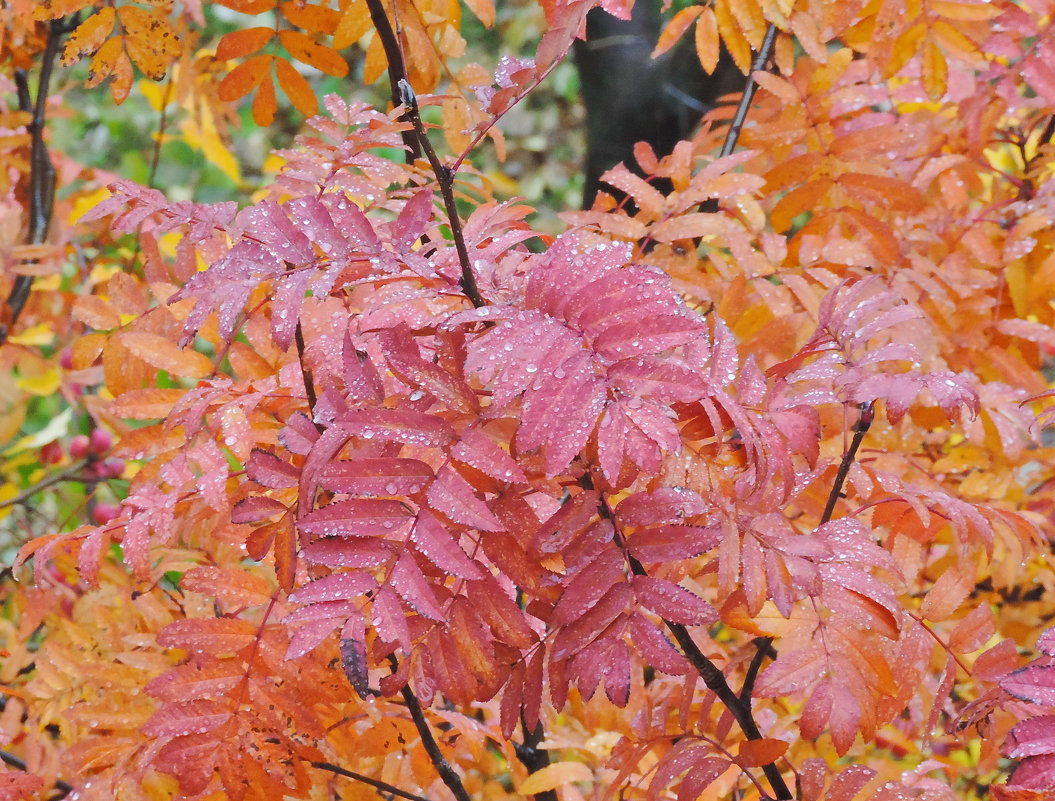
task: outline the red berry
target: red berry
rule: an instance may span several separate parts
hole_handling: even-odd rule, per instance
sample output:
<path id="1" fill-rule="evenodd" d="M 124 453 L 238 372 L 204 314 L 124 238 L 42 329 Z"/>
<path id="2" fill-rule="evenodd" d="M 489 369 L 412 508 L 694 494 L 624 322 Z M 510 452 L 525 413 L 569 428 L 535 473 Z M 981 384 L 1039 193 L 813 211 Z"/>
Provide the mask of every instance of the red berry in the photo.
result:
<path id="1" fill-rule="evenodd" d="M 67 347 L 61 352 L 60 359 L 60 366 L 67 371 L 73 369 L 72 352 L 71 348 Z"/>
<path id="2" fill-rule="evenodd" d="M 77 435 L 71 439 L 68 448 L 69 454 L 71 458 L 79 460 L 87 457 L 90 449 L 90 444 L 89 437 L 85 435 Z"/>
<path id="3" fill-rule="evenodd" d="M 103 525 L 110 522 L 119 515 L 121 509 L 117 505 L 106 503 L 97 503 L 92 510 L 92 519 L 98 525 Z"/>
<path id="4" fill-rule="evenodd" d="M 112 445 L 112 437 L 109 432 L 101 428 L 94 428 L 90 435 L 90 449 L 93 454 L 100 455 L 109 450 Z"/>
<path id="5" fill-rule="evenodd" d="M 117 478 L 123 473 L 126 465 L 123 459 L 116 457 L 108 457 L 97 466 L 101 478 Z"/>
<path id="6" fill-rule="evenodd" d="M 41 448 L 40 455 L 41 462 L 45 464 L 56 464 L 62 461 L 64 454 L 61 444 L 56 440 L 46 444 Z"/>

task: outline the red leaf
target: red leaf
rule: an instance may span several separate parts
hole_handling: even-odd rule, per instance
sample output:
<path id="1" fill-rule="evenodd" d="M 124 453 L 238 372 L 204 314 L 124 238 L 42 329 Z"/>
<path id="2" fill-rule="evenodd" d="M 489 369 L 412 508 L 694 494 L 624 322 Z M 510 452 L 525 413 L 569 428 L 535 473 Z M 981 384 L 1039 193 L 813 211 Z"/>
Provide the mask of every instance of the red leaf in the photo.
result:
<path id="1" fill-rule="evenodd" d="M 421 491 L 433 477 L 432 467 L 417 459 L 388 457 L 375 457 L 335 461 L 328 465 L 320 476 L 320 485 L 332 491 L 361 496 L 380 496 L 413 495 Z"/>
<path id="2" fill-rule="evenodd" d="M 434 620 L 443 620 L 445 617 L 427 580 L 409 551 L 405 550 L 400 554 L 391 575 L 391 584 L 405 601 L 418 613 Z"/>
<path id="3" fill-rule="evenodd" d="M 350 499 L 332 502 L 301 517 L 297 526 L 303 531 L 322 536 L 388 536 L 396 533 L 414 517 L 412 511 L 400 501 L 380 499 Z"/>
<path id="4" fill-rule="evenodd" d="M 300 479 L 300 472 L 297 468 L 282 460 L 271 452 L 255 447 L 251 452 L 249 461 L 246 465 L 246 473 L 250 479 L 263 486 L 273 489 L 284 489 L 297 486 Z"/>
<path id="5" fill-rule="evenodd" d="M 427 496 L 431 506 L 453 522 L 481 530 L 491 532 L 504 530 L 503 524 L 488 507 L 485 502 L 478 498 L 469 484 L 451 466 L 444 466 L 439 472 L 435 481 L 430 485 Z"/>
<path id="6" fill-rule="evenodd" d="M 709 625 L 718 619 L 717 613 L 711 605 L 690 591 L 668 580 L 638 575 L 632 578 L 634 593 L 639 603 L 668 621 L 689 625 Z"/>
<path id="7" fill-rule="evenodd" d="M 1030 664 L 1011 673 L 1000 680 L 1000 686 L 1007 692 L 1019 699 L 1049 706 L 1055 706 L 1055 664 Z"/>
<path id="8" fill-rule="evenodd" d="M 448 531 L 432 513 L 422 509 L 411 532 L 411 538 L 419 551 L 437 567 L 459 577 L 471 580 L 483 579 L 483 573 L 477 563 L 468 557 Z"/>
<path id="9" fill-rule="evenodd" d="M 1020 758 L 1045 754 L 1055 754 L 1055 715 L 1045 715 L 1025 720 L 1019 723 L 1013 728 L 1003 746 L 1002 750 L 1005 755 L 1011 758 Z"/>
<path id="10" fill-rule="evenodd" d="M 550 658 L 559 660 L 566 658 L 580 651 L 595 640 L 625 609 L 631 597 L 630 585 L 624 583 L 619 583 L 612 586 L 602 598 L 594 606 L 575 622 L 561 630 L 554 639 Z"/>
<path id="11" fill-rule="evenodd" d="M 196 699 L 180 703 L 171 703 L 163 706 L 142 726 L 142 731 L 149 736 L 158 738 L 194 734 L 203 734 L 219 727 L 229 720 L 232 715 L 230 710 L 216 701 L 207 699 Z"/>
<path id="12" fill-rule="evenodd" d="M 257 639 L 257 628 L 249 621 L 233 618 L 179 619 L 167 625 L 157 637 L 158 644 L 164 647 L 179 648 L 198 653 L 209 653 L 214 655 L 237 652 L 249 646 Z"/>
<path id="13" fill-rule="evenodd" d="M 337 423 L 346 433 L 364 440 L 388 441 L 423 447 L 444 447 L 454 440 L 454 432 L 450 425 L 438 416 L 410 411 L 378 408 L 362 408 L 345 413 L 338 418 Z"/>

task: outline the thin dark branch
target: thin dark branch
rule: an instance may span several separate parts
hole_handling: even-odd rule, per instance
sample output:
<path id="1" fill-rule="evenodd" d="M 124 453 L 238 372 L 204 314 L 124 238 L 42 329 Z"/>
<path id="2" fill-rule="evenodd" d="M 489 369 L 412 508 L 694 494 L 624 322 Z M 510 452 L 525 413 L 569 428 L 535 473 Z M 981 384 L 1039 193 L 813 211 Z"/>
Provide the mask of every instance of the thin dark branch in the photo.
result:
<path id="1" fill-rule="evenodd" d="M 410 793 L 388 783 L 371 778 L 328 762 L 318 761 L 312 761 L 311 765 L 321 770 L 326 770 L 341 776 L 355 780 L 373 787 L 379 791 L 411 801 L 431 801 L 427 797 Z"/>
<path id="2" fill-rule="evenodd" d="M 23 71 L 15 71 L 15 77 L 20 110 L 33 114 L 28 129 L 31 141 L 29 185 L 29 218 L 27 243 L 32 245 L 44 243 L 50 226 L 54 205 L 55 171 L 44 140 L 47 101 L 51 77 L 61 40 L 67 29 L 63 19 L 50 21 L 46 43 L 43 55 L 35 100 L 31 99 L 27 74 Z M 7 306 L 6 321 L 0 323 L 0 345 L 4 342 L 14 327 L 29 297 L 32 280 L 31 276 L 17 275 L 6 302 Z"/>
<path id="3" fill-rule="evenodd" d="M 749 709 L 752 705 L 752 693 L 757 676 L 766 657 L 775 658 L 776 653 L 772 646 L 772 638 L 766 637 L 760 637 L 753 640 L 756 650 L 745 676 L 739 695 L 740 699 Z"/>
<path id="4" fill-rule="evenodd" d="M 447 167 L 441 163 L 429 139 L 420 115 L 414 91 L 406 79 L 399 81 L 400 99 L 407 109 L 407 116 L 413 125 L 417 140 L 429 163 L 437 179 L 443 199 L 462 272 L 461 285 L 463 291 L 476 308 L 487 305 L 481 295 L 472 269 L 454 196 L 454 173 Z"/>
<path id="5" fill-rule="evenodd" d="M 842 459 L 832 487 L 829 493 L 826 505 L 820 520 L 821 525 L 830 521 L 849 471 L 855 459 L 862 442 L 874 419 L 874 402 L 860 405 L 860 416 L 854 428 L 854 433 L 849 446 Z"/>
<path id="6" fill-rule="evenodd" d="M 168 119 L 168 108 L 173 87 L 173 76 L 171 72 L 166 82 L 162 100 L 158 128 L 155 141 L 148 175 L 147 186 L 155 189 L 155 183 L 160 162 L 161 150 L 167 127 Z"/>
<path id="7" fill-rule="evenodd" d="M 719 156 L 724 157 L 732 154 L 735 149 L 756 91 L 758 86 L 753 77 L 754 72 L 765 69 L 773 50 L 778 30 L 771 22 L 766 31 L 763 41 L 754 61 L 751 66 L 751 71 L 747 76 L 741 98 L 724 140 Z M 700 210 L 707 213 L 716 213 L 718 209 L 718 202 L 716 198 L 711 198 L 700 205 Z"/>
<path id="8" fill-rule="evenodd" d="M 847 450 L 843 456 L 835 480 L 829 493 L 826 505 L 819 522 L 820 526 L 830 521 L 851 467 L 864 438 L 874 419 L 874 403 L 862 404 L 860 408 L 860 417 L 854 428 L 854 434 Z M 748 668 L 739 696 L 742 701 L 750 708 L 754 684 L 765 658 L 770 655 L 774 659 L 776 655 L 772 645 L 773 639 L 768 637 L 755 639 L 756 652 Z"/>
<path id="9" fill-rule="evenodd" d="M 27 766 L 24 760 L 17 756 L 6 751 L 0 750 L 0 761 L 18 770 L 27 771 Z M 66 782 L 60 779 L 56 779 L 54 783 L 54 787 L 59 793 L 51 797 L 53 801 L 64 798 L 74 790 L 73 786 Z"/>
<path id="10" fill-rule="evenodd" d="M 0 502 L 0 509 L 25 503 L 34 495 L 56 484 L 71 480 L 82 482 L 86 481 L 88 477 L 81 475 L 81 471 L 89 464 L 91 460 L 85 460 L 72 465 L 45 478 L 17 495 Z"/>
<path id="11" fill-rule="evenodd" d="M 304 383 L 309 406 L 313 416 L 318 401 L 311 370 L 307 366 L 305 360 L 305 354 L 306 346 L 300 321 L 298 321 L 295 331 L 295 342 L 297 349 L 299 362 Z"/>
<path id="12" fill-rule="evenodd" d="M 545 736 L 544 729 L 540 720 L 530 732 L 521 713 L 521 725 L 524 732 L 524 743 L 513 745 L 518 758 L 525 766 L 529 773 L 534 773 L 551 764 L 548 750 L 537 748 Z M 557 801 L 557 796 L 555 790 L 548 790 L 534 795 L 535 801 Z"/>
<path id="13" fill-rule="evenodd" d="M 745 704 L 733 690 L 722 670 L 702 652 L 690 635 L 686 626 L 663 618 L 664 622 L 684 654 L 708 687 L 731 713 L 749 741 L 763 739 L 749 704 Z M 792 799 L 792 794 L 775 763 L 770 763 L 761 767 L 774 792 L 777 799 Z M 624 548 L 624 555 L 633 574 L 648 577 L 647 571 L 639 560 Z M 614 518 L 606 500 L 602 500 L 599 511 L 602 516 L 614 523 Z M 580 485 L 587 489 L 594 489 L 593 481 L 589 474 L 585 474 L 580 481 Z M 617 541 L 622 542 L 622 536 L 615 526 Z"/>
<path id="14" fill-rule="evenodd" d="M 394 106 L 401 103 L 400 81 L 406 81 L 407 75 L 403 54 L 398 38 L 380 0 L 366 0 L 373 25 L 380 40 L 387 59 L 391 98 Z M 407 162 L 411 164 L 422 155 L 418 140 L 413 131 L 404 131 L 401 136 L 407 149 Z M 406 114 L 402 119 L 407 119 Z"/>
<path id="15" fill-rule="evenodd" d="M 458 774 L 443 755 L 427 721 L 420 703 L 411 687 L 407 684 L 401 690 L 402 697 L 418 732 L 425 750 L 441 779 L 458 801 L 472 801 L 464 787 Z M 398 662 L 394 655 L 390 655 L 389 660 L 394 672 L 398 670 Z"/>
<path id="16" fill-rule="evenodd" d="M 751 67 L 751 72 L 747 78 L 741 99 L 727 134 L 719 157 L 728 156 L 734 151 L 756 91 L 757 85 L 753 76 L 754 72 L 765 69 L 775 43 L 777 28 L 771 22 L 767 29 L 761 46 Z"/>

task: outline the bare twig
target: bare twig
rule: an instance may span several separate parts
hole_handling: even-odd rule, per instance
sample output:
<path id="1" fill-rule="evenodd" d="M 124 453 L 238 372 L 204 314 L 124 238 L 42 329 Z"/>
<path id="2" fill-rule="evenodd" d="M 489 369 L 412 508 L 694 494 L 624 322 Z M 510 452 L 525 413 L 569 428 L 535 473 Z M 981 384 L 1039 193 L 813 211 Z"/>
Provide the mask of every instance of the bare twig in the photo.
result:
<path id="1" fill-rule="evenodd" d="M 40 481 L 17 495 L 0 502 L 0 509 L 25 503 L 34 495 L 56 484 L 71 480 L 82 482 L 87 482 L 90 478 L 79 474 L 92 460 L 84 460 L 44 478 Z"/>
<path id="2" fill-rule="evenodd" d="M 826 505 L 820 520 L 820 526 L 831 520 L 837 502 L 842 492 L 843 486 L 865 435 L 869 429 L 874 419 L 874 402 L 860 405 L 860 416 L 854 427 L 854 433 L 849 446 L 843 456 L 832 487 L 829 493 Z"/>
<path id="3" fill-rule="evenodd" d="M 777 29 L 771 22 L 767 28 L 763 41 L 754 61 L 751 66 L 751 71 L 747 76 L 741 98 L 725 138 L 719 157 L 724 157 L 732 154 L 735 149 L 758 85 L 753 78 L 753 73 L 764 69 L 771 55 L 777 34 Z M 718 202 L 717 198 L 711 198 L 700 205 L 700 210 L 707 213 L 715 213 L 718 209 Z"/>
<path id="4" fill-rule="evenodd" d="M 407 75 L 402 49 L 396 34 L 380 0 L 366 0 L 373 25 L 380 40 L 387 59 L 391 98 L 394 105 L 399 105 L 401 93 L 399 87 L 400 81 L 406 81 Z M 401 136 L 407 149 L 407 162 L 411 164 L 422 155 L 417 137 L 413 131 L 404 131 Z"/>
<path id="5" fill-rule="evenodd" d="M 441 779 L 458 801 L 472 801 L 464 787 L 457 773 L 443 755 L 425 717 L 422 706 L 408 683 L 402 688 L 401 693 L 405 703 L 421 739 L 427 754 Z M 389 660 L 395 673 L 398 668 L 398 662 L 394 656 L 390 656 Z"/>
<path id="6" fill-rule="evenodd" d="M 63 19 L 50 21 L 40 72 L 35 99 L 31 99 L 27 73 L 17 69 L 14 74 L 20 110 L 33 114 L 28 129 L 31 140 L 29 186 L 29 218 L 27 243 L 33 245 L 45 242 L 53 213 L 55 180 L 55 171 L 44 140 L 47 101 L 50 82 L 61 39 L 68 29 Z M 6 320 L 0 323 L 0 345 L 4 342 L 14 327 L 28 299 L 32 282 L 32 276 L 17 275 L 6 302 L 7 306 Z"/>
<path id="7" fill-rule="evenodd" d="M 441 163 L 428 137 L 419 113 L 416 97 L 410 84 L 404 79 L 399 82 L 401 102 L 407 107 L 407 114 L 414 128 L 418 142 L 431 166 L 439 184 L 462 272 L 461 286 L 465 294 L 477 309 L 487 304 L 480 294 L 470 261 L 455 201 L 453 189 L 455 177 L 453 172 Z"/>
<path id="8" fill-rule="evenodd" d="M 427 797 L 410 793 L 388 783 L 371 778 L 364 775 L 341 767 L 328 762 L 318 761 L 312 761 L 311 765 L 321 770 L 325 770 L 336 774 L 368 785 L 382 792 L 411 801 L 431 801 Z"/>

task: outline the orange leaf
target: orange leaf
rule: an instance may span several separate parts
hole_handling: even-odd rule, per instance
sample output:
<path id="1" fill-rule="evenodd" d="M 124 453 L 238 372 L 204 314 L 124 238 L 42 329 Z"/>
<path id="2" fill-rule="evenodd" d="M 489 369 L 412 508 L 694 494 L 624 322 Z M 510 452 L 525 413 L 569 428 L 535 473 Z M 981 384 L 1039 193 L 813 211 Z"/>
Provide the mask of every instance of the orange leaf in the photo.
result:
<path id="1" fill-rule="evenodd" d="M 272 39 L 275 33 L 274 28 L 264 27 L 251 27 L 230 32 L 224 35 L 217 45 L 216 50 L 216 58 L 220 60 L 227 60 L 247 56 L 261 49 Z"/>
<path id="2" fill-rule="evenodd" d="M 920 608 L 920 613 L 924 618 L 934 621 L 943 621 L 955 612 L 973 589 L 974 585 L 973 577 L 961 572 L 955 565 L 950 565 L 944 571 L 924 598 Z"/>
<path id="3" fill-rule="evenodd" d="M 65 66 L 69 66 L 84 57 L 97 51 L 112 31 L 116 15 L 113 8 L 108 6 L 101 9 L 78 26 L 76 30 L 70 35 L 64 47 L 61 63 Z"/>
<path id="4" fill-rule="evenodd" d="M 652 54 L 653 59 L 668 51 L 680 38 L 701 13 L 705 7 L 700 5 L 694 5 L 685 8 L 676 13 L 667 24 L 661 33 Z"/>
<path id="5" fill-rule="evenodd" d="M 493 0 L 466 0 L 466 4 L 473 13 L 485 27 L 490 28 L 494 25 L 496 16 L 495 11 L 495 5 Z"/>
<path id="6" fill-rule="evenodd" d="M 73 343 L 71 356 L 73 367 L 77 369 L 83 369 L 92 366 L 101 353 L 107 338 L 105 334 L 93 333 L 81 337 Z"/>
<path id="7" fill-rule="evenodd" d="M 785 741 L 771 738 L 763 738 L 763 739 L 744 741 L 740 743 L 738 755 L 736 759 L 737 764 L 744 768 L 759 767 L 773 762 L 781 757 L 787 749 L 789 744 Z"/>
<path id="8" fill-rule="evenodd" d="M 120 105 L 128 96 L 131 90 L 133 82 L 133 68 L 128 53 L 120 52 L 115 60 L 111 76 L 110 91 L 115 104 Z M 116 38 L 109 41 L 124 42 L 124 38 Z"/>
<path id="9" fill-rule="evenodd" d="M 385 53 L 379 37 L 375 35 L 371 40 L 368 46 L 364 61 L 364 83 L 369 84 L 374 82 L 383 74 L 387 67 L 387 57 Z"/>
<path id="10" fill-rule="evenodd" d="M 766 31 L 766 22 L 760 7 L 755 0 L 738 0 L 730 4 L 730 10 L 736 19 L 745 38 L 753 48 L 758 49 L 761 45 Z"/>
<path id="11" fill-rule="evenodd" d="M 179 56 L 180 44 L 178 36 L 160 11 L 150 12 L 135 6 L 125 5 L 120 8 L 117 13 L 126 34 L 124 41 L 127 53 L 143 73 L 154 80 L 163 78 L 173 60 Z"/>
<path id="12" fill-rule="evenodd" d="M 220 99 L 226 102 L 232 102 L 238 100 L 260 84 L 268 73 L 274 56 L 267 54 L 262 54 L 248 59 L 233 70 L 222 80 L 218 87 L 217 92 Z"/>
<path id="13" fill-rule="evenodd" d="M 536 795 L 576 781 L 592 781 L 594 777 L 588 766 L 580 762 L 565 761 L 549 765 L 531 774 L 520 786 L 518 793 L 522 795 Z"/>
<path id="14" fill-rule="evenodd" d="M 276 4 L 276 0 L 218 0 L 218 3 L 240 13 L 251 15 L 257 15 L 275 8 Z"/>
<path id="15" fill-rule="evenodd" d="M 280 8 L 284 17 L 293 25 L 299 28 L 316 33 L 331 35 L 335 32 L 340 19 L 339 11 L 323 6 L 306 4 L 301 2 L 288 1 L 281 3 Z"/>
<path id="16" fill-rule="evenodd" d="M 862 173 L 846 173 L 839 178 L 839 183 L 859 202 L 884 206 L 897 211 L 913 212 L 922 205 L 923 199 L 918 190 L 903 180 Z"/>
<path id="17" fill-rule="evenodd" d="M 180 589 L 201 593 L 218 599 L 234 608 L 265 605 L 270 601 L 272 593 L 271 585 L 259 576 L 241 569 L 232 569 L 209 566 L 198 566 L 186 572 L 180 580 Z"/>
<path id="18" fill-rule="evenodd" d="M 717 23 L 712 7 L 706 6 L 700 16 L 695 27 L 695 45 L 698 58 L 702 67 L 708 74 L 712 74 L 716 68 L 720 57 L 720 42 Z"/>
<path id="19" fill-rule="evenodd" d="M 77 298 L 73 306 L 72 315 L 74 319 L 100 330 L 108 330 L 120 326 L 120 315 L 105 301 L 96 295 L 84 295 Z"/>
<path id="20" fill-rule="evenodd" d="M 306 35 L 298 31 L 284 30 L 279 33 L 279 40 L 287 50 L 296 60 L 314 67 L 322 72 L 335 77 L 345 77 L 348 72 L 347 62 L 332 48 L 319 44 Z"/>
<path id="21" fill-rule="evenodd" d="M 317 102 L 313 90 L 308 82 L 286 59 L 276 58 L 275 64 L 277 80 L 282 89 L 297 109 L 306 116 L 313 116 L 317 111 Z"/>
<path id="22" fill-rule="evenodd" d="M 790 192 L 781 199 L 773 209 L 770 216 L 771 224 L 776 231 L 782 232 L 791 228 L 796 217 L 804 212 L 813 211 L 828 192 L 832 184 L 831 179 L 823 178 L 806 183 Z"/>
<path id="23" fill-rule="evenodd" d="M 729 7 L 729 0 L 716 0 L 714 7 L 718 29 L 722 39 L 739 70 L 746 75 L 751 69 L 752 56 L 751 47 L 741 30 Z"/>
<path id="24" fill-rule="evenodd" d="M 213 369 L 212 362 L 202 354 L 190 349 L 181 349 L 171 340 L 155 334 L 133 332 L 124 334 L 120 338 L 121 343 L 130 351 L 148 364 L 158 369 L 164 370 L 174 375 L 195 378 L 202 378 L 212 373 Z"/>
<path id="25" fill-rule="evenodd" d="M 945 57 L 939 46 L 932 40 L 928 40 L 924 46 L 922 55 L 921 72 L 922 81 L 924 89 L 931 100 L 940 100 L 946 92 L 948 71 Z"/>
<path id="26" fill-rule="evenodd" d="M 252 103 L 252 112 L 254 121 L 257 125 L 266 126 L 272 122 L 277 108 L 277 103 L 274 85 L 271 76 L 267 75 L 261 85 L 257 94 Z"/>
<path id="27" fill-rule="evenodd" d="M 171 388 L 155 388 L 151 387 L 132 391 L 124 393 L 110 404 L 108 411 L 119 418 L 142 420 L 163 419 L 179 401 L 184 395 L 184 390 Z"/>

